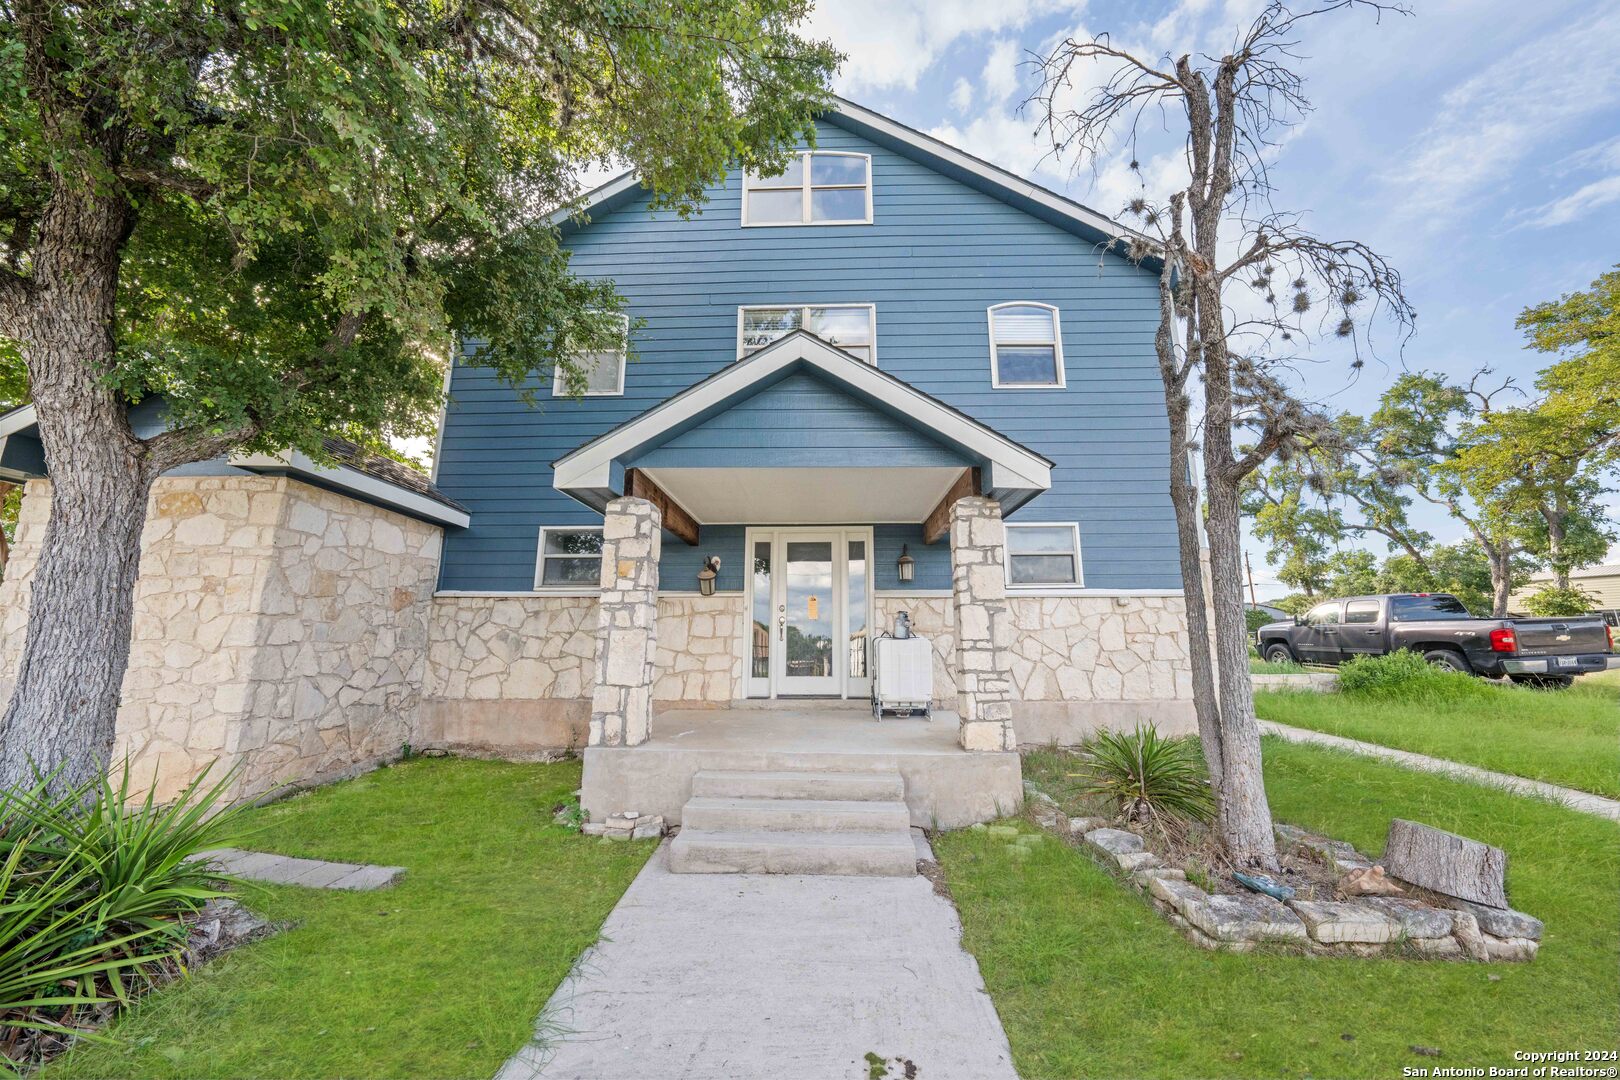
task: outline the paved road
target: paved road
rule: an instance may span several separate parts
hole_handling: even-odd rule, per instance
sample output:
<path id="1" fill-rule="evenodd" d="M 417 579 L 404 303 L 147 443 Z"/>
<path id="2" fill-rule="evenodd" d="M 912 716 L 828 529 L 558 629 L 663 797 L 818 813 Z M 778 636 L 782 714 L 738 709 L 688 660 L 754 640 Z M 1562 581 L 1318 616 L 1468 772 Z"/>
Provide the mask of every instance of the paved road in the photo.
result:
<path id="1" fill-rule="evenodd" d="M 1276 735 L 1289 741 L 1325 746 L 1385 760 L 1416 770 L 1431 772 L 1498 787 L 1519 793 L 1550 798 L 1578 811 L 1620 822 L 1620 801 L 1547 783 L 1501 773 L 1442 759 L 1365 742 L 1261 720 L 1260 727 L 1263 733 Z"/>
<path id="2" fill-rule="evenodd" d="M 869 1053 L 885 1059 L 894 1078 L 905 1075 L 904 1061 L 915 1063 L 917 1080 L 1016 1080 L 1006 1037 L 973 958 L 962 950 L 957 912 L 921 876 L 905 878 L 670 874 L 666 867 L 667 842 L 651 859 L 604 924 L 603 937 L 559 988 L 541 1016 L 539 1038 L 507 1062 L 497 1080 L 735 1080 L 739 1078 L 865 1080 Z M 555 1025 L 567 1033 L 545 1035 Z"/>

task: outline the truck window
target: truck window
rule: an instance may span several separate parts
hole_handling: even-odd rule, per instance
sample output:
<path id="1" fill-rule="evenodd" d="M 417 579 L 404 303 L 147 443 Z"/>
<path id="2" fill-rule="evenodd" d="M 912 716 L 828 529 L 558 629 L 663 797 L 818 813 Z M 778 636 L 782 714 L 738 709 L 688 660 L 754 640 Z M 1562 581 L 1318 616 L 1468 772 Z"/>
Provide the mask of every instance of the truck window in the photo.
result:
<path id="1" fill-rule="evenodd" d="M 1468 619 L 1472 617 L 1464 606 L 1455 597 L 1444 595 L 1398 597 L 1391 600 L 1390 621 L 1411 621 Z"/>
<path id="2" fill-rule="evenodd" d="M 1379 602 L 1375 600 L 1359 600 L 1347 602 L 1344 623 L 1374 623 L 1378 621 Z"/>
<path id="3" fill-rule="evenodd" d="M 1305 621 L 1307 625 L 1331 625 L 1340 623 L 1340 610 L 1337 602 L 1318 605 L 1310 610 L 1306 616 Z"/>

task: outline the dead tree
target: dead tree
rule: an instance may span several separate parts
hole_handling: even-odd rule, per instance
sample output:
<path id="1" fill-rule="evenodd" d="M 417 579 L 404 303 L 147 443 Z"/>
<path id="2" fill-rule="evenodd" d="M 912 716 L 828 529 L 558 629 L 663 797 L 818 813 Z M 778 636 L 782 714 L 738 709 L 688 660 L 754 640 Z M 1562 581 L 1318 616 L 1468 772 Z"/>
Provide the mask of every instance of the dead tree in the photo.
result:
<path id="1" fill-rule="evenodd" d="M 1327 241 L 1302 228 L 1298 216 L 1273 209 L 1268 171 L 1277 131 L 1310 109 L 1296 65 L 1301 23 L 1308 18 L 1352 8 L 1405 11 L 1368 0 L 1338 0 L 1298 11 L 1276 2 L 1269 4 L 1219 59 L 1190 53 L 1152 58 L 1115 46 L 1108 36 L 1065 40 L 1041 60 L 1042 86 L 1030 100 L 1056 156 L 1093 166 L 1121 148 L 1134 156 L 1139 138 L 1151 138 L 1160 124 L 1184 141 L 1185 174 L 1171 191 L 1145 192 L 1126 208 L 1138 228 L 1113 238 L 1106 248 L 1160 267 L 1160 319 L 1156 341 L 1170 429 L 1171 493 L 1175 507 L 1200 735 L 1215 792 L 1220 836 L 1233 865 L 1271 870 L 1277 864 L 1250 681 L 1241 588 L 1240 490 L 1244 477 L 1278 454 L 1322 433 L 1328 419 L 1293 393 L 1302 347 L 1319 338 L 1343 338 L 1355 346 L 1353 367 L 1370 345 L 1362 328 L 1374 317 L 1389 316 L 1406 332 L 1414 316 L 1395 268 L 1360 241 Z M 1197 536 L 1200 494 L 1186 474 L 1196 427 L 1203 468 L 1202 497 L 1210 583 L 1206 595 Z M 1074 77 L 1083 72 L 1094 86 L 1072 101 Z M 1202 413 L 1195 413 L 1193 387 L 1202 386 Z"/>

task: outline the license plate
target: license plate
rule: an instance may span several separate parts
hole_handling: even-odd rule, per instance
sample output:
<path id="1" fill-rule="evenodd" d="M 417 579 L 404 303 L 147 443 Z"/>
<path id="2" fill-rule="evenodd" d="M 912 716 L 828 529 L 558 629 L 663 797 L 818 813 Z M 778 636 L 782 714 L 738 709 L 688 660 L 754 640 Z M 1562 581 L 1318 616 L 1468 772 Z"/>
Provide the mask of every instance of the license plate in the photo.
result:
<path id="1" fill-rule="evenodd" d="M 1566 668 L 1575 667 L 1579 667 L 1580 663 L 1578 658 L 1568 657 L 1557 657 L 1556 662 L 1557 666 Z"/>

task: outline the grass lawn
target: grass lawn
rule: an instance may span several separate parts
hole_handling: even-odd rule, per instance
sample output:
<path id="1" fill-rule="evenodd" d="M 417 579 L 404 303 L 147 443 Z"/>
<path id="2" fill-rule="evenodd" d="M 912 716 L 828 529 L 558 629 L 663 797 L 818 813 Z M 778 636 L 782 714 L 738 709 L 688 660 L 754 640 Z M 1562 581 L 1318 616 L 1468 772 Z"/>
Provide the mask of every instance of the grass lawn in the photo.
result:
<path id="1" fill-rule="evenodd" d="M 1514 1050 L 1609 1049 L 1620 1045 L 1620 915 L 1614 899 L 1620 872 L 1620 826 L 1541 802 L 1324 750 L 1266 740 L 1267 783 L 1275 816 L 1380 852 L 1391 817 L 1408 817 L 1500 845 L 1509 852 L 1509 889 L 1513 905 L 1543 918 L 1547 925 L 1539 957 L 1530 965 L 1206 953 L 1184 940 L 1148 903 L 1079 851 L 1052 839 L 1019 861 L 983 832 L 963 831 L 942 836 L 935 845 L 962 916 L 965 945 L 976 955 L 1023 1077 L 1399 1077 L 1403 1067 L 1511 1065 Z M 1056 793 L 1043 774 L 1063 770 L 1050 755 L 1030 755 L 1025 774 Z M 1439 1049 L 1440 1058 L 1418 1056 L 1413 1045 Z"/>
<path id="2" fill-rule="evenodd" d="M 1276 662 L 1259 659 L 1251 656 L 1249 663 L 1250 674 L 1304 674 L 1309 670 L 1302 665 L 1291 662 Z"/>
<path id="3" fill-rule="evenodd" d="M 1256 709 L 1261 718 L 1420 753 L 1614 797 L 1620 797 L 1620 680 L 1618 671 L 1596 676 L 1583 676 L 1567 691 L 1542 691 L 1510 686 L 1488 686 L 1490 692 L 1451 699 L 1387 701 L 1287 690 L 1256 692 Z"/>
<path id="4" fill-rule="evenodd" d="M 204 966 L 193 978 L 147 998 L 110 1031 L 115 1045 L 80 1047 L 45 1070 L 45 1077 L 488 1077 L 530 1037 L 537 1014 L 654 848 L 653 842 L 601 845 L 552 824 L 552 809 L 580 784 L 578 762 L 543 765 L 418 759 L 254 811 L 255 833 L 243 846 L 293 855 L 405 866 L 409 872 L 395 888 L 366 894 L 251 885 L 243 900 L 271 918 L 297 927 Z"/>

